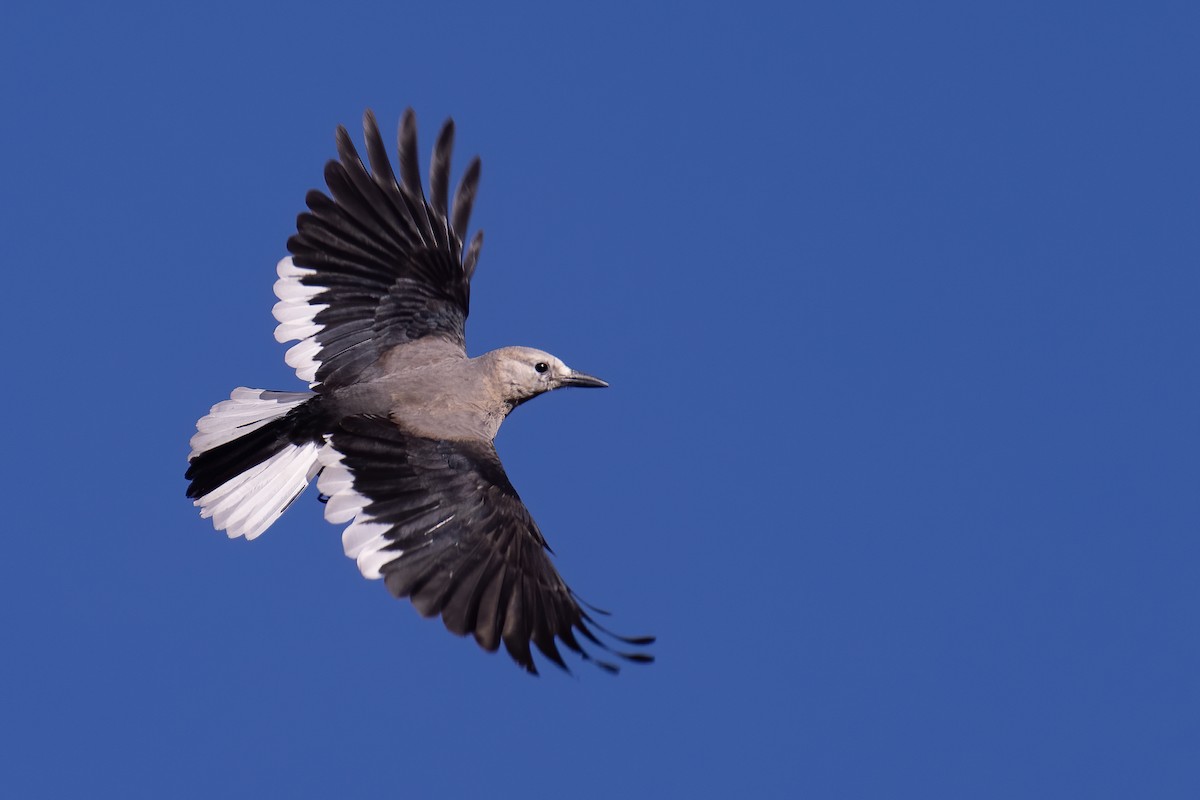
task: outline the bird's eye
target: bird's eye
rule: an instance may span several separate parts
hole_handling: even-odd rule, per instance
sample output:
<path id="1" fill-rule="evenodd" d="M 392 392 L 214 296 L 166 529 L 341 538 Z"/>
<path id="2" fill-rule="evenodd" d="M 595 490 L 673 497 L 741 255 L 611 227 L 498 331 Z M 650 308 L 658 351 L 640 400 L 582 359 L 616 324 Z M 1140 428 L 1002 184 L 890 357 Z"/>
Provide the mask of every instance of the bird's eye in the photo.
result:
<path id="1" fill-rule="evenodd" d="M 537 362 L 535 365 L 536 372 L 541 373 L 545 373 L 550 368 L 546 362 Z"/>

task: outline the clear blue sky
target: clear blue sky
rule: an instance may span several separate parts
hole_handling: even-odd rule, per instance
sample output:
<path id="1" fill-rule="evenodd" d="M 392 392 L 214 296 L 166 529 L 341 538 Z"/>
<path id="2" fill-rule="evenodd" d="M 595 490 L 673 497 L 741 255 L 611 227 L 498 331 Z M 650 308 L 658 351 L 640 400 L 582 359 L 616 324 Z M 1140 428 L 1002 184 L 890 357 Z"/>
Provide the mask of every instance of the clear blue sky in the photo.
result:
<path id="1" fill-rule="evenodd" d="M 5 543 L 0 561 L 0 783 L 10 797 L 678 797 L 949 798 L 1200 797 L 1200 13 L 1194 3 L 872 3 L 691 5 L 385 3 L 326 5 L 7 3 L 0 15 L 5 390 Z M 443 117 L 458 121 L 457 168 L 478 152 L 484 176 L 473 222 L 487 230 L 467 331 L 472 354 L 510 343 L 538 346 L 613 383 L 606 392 L 560 392 L 520 408 L 497 440 L 510 475 L 556 550 L 559 569 L 582 596 L 613 611 L 618 630 L 659 634 L 658 663 L 611 678 L 589 668 L 530 679 L 501 655 L 488 656 L 361 578 L 311 493 L 257 542 L 226 541 L 185 500 L 183 472 L 194 420 L 235 386 L 299 387 L 272 336 L 273 273 L 307 189 L 320 185 L 338 122 L 358 133 L 362 109 L 374 107 L 389 135 L 408 104 L 420 115 L 422 162 Z"/>

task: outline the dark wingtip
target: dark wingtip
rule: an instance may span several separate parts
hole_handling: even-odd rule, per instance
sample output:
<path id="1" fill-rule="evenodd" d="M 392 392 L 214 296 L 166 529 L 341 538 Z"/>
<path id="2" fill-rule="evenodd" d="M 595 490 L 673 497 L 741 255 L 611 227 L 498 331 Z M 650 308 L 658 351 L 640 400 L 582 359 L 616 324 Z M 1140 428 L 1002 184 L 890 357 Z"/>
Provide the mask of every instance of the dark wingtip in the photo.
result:
<path id="1" fill-rule="evenodd" d="M 552 638 L 545 642 L 534 641 L 541 653 L 556 666 L 568 674 L 572 674 L 570 669 L 560 653 L 554 643 L 554 639 Z"/>
<path id="2" fill-rule="evenodd" d="M 588 659 L 593 664 L 609 674 L 616 675 L 620 673 L 620 669 L 617 665 L 593 657 Z"/>
<path id="3" fill-rule="evenodd" d="M 477 193 L 481 172 L 481 159 L 477 156 L 472 159 L 462 177 L 454 197 L 452 212 L 451 230 L 460 241 L 465 241 L 470 216 Z"/>
<path id="4" fill-rule="evenodd" d="M 348 167 L 352 166 L 356 163 L 360 162 L 356 149 L 347 130 L 344 126 L 339 124 L 336 128 L 335 133 L 335 138 L 336 148 L 343 164 Z"/>
<path id="5" fill-rule="evenodd" d="M 483 240 L 483 230 L 478 230 L 472 240 L 467 253 L 464 259 L 463 268 L 468 281 L 472 279 L 474 273 L 477 266 Z"/>
<path id="6" fill-rule="evenodd" d="M 406 109 L 402 117 L 398 140 L 401 180 L 405 189 L 411 193 L 413 197 L 422 198 L 423 194 L 417 156 L 417 123 L 415 113 L 411 107 Z"/>
<path id="7" fill-rule="evenodd" d="M 448 206 L 448 197 L 449 177 L 455 130 L 454 121 L 448 117 L 440 131 L 431 157 L 430 170 L 430 202 L 433 209 L 444 218 L 449 217 Z"/>
<path id="8" fill-rule="evenodd" d="M 344 168 L 340 161 L 331 160 L 326 163 L 323 174 L 326 184 L 337 183 L 341 178 L 344 173 Z"/>
<path id="9" fill-rule="evenodd" d="M 385 186 L 395 184 L 395 177 L 385 149 L 376 118 L 372 110 L 368 108 L 363 114 L 363 127 L 367 150 L 372 169 L 373 175 L 378 182 Z"/>
<path id="10" fill-rule="evenodd" d="M 631 637 L 623 636 L 612 631 L 594 620 L 588 620 L 607 636 L 613 639 L 632 646 L 641 647 L 650 646 L 656 642 L 656 637 L 652 636 L 645 636 Z"/>
<path id="11" fill-rule="evenodd" d="M 513 658 L 514 662 L 530 675 L 537 677 L 540 675 L 532 658 L 531 655 L 526 655 L 525 659 L 520 659 L 510 652 L 510 656 Z"/>

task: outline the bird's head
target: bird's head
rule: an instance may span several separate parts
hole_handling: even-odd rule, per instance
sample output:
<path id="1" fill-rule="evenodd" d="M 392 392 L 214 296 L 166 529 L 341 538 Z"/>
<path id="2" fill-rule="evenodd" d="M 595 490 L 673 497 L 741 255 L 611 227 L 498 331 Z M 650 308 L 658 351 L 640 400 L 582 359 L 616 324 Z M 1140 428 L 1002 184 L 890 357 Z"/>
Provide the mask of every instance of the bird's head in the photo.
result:
<path id="1" fill-rule="evenodd" d="M 524 347 L 506 347 L 488 354 L 493 362 L 494 374 L 505 400 L 514 407 L 540 394 L 557 388 L 570 386 L 600 388 L 609 386 L 605 381 L 570 368 L 555 356 L 540 350 Z"/>

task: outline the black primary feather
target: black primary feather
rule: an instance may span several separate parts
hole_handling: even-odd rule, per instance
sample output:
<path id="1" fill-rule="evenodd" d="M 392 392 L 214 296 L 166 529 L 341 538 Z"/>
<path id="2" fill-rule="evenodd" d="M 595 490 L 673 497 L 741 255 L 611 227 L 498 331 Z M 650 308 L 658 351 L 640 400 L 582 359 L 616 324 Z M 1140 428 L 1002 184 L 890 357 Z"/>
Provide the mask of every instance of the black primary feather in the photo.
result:
<path id="1" fill-rule="evenodd" d="M 478 233 L 466 249 L 463 242 L 479 177 L 478 158 L 471 161 L 455 195 L 453 212 L 447 206 L 454 124 L 446 122 L 431 157 L 431 201 L 426 201 L 417 162 L 416 116 L 409 108 L 402 117 L 398 138 L 399 182 L 386 153 L 374 115 L 367 110 L 363 122 L 369 170 L 343 127 L 338 128 L 335 137 L 338 159 L 326 165 L 325 176 L 329 194 L 312 190 L 305 199 L 309 210 L 297 218 L 297 232 L 287 243 L 296 266 L 311 271 L 299 279 L 303 285 L 321 289 L 308 303 L 321 307 L 312 320 L 321 328 L 314 334 L 317 392 L 351 385 L 390 347 L 433 335 L 463 346 L 465 321 L 469 311 L 470 283 L 479 255 L 481 239 Z"/>
<path id="2" fill-rule="evenodd" d="M 471 213 L 478 188 L 481 171 L 481 160 L 477 157 L 471 161 L 463 175 L 456 191 L 453 204 L 451 229 L 460 242 L 465 241 L 467 224 Z"/>
<path id="3" fill-rule="evenodd" d="M 448 207 L 448 196 L 449 176 L 455 129 L 453 121 L 449 119 L 443 124 L 432 153 L 430 167 L 430 206 L 444 221 L 449 218 Z"/>

